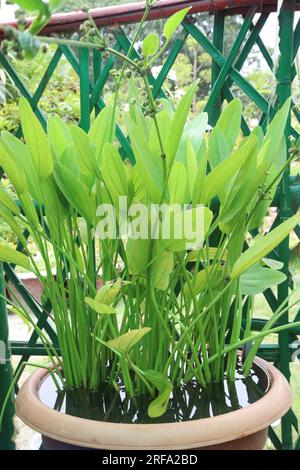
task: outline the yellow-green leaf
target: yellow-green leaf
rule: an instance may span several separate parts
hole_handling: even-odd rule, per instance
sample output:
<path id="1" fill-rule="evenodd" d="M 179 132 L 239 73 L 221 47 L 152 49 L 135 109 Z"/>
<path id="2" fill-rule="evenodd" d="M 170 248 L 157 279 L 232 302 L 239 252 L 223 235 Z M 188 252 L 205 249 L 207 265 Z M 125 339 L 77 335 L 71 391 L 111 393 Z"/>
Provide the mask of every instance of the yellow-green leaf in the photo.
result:
<path id="1" fill-rule="evenodd" d="M 99 314 L 108 315 L 116 314 L 117 313 L 115 309 L 112 307 L 105 304 L 99 302 L 91 298 L 87 297 L 86 299 L 85 297 L 85 303 L 93 310 L 97 313 Z"/>
<path id="2" fill-rule="evenodd" d="M 106 345 L 110 348 L 124 354 L 128 353 L 132 347 L 136 345 L 152 328 L 145 327 L 141 329 L 135 329 L 131 330 L 124 334 L 114 339 L 107 341 Z"/>
<path id="3" fill-rule="evenodd" d="M 15 250 L 7 245 L 0 243 L 0 261 L 15 264 L 21 267 L 22 267 L 28 271 L 32 271 L 32 266 L 29 258 L 22 253 Z"/>
<path id="4" fill-rule="evenodd" d="M 27 100 L 21 97 L 20 101 L 19 108 L 23 133 L 26 143 L 38 174 L 41 179 L 45 179 L 51 175 L 53 170 L 53 161 L 50 147 L 47 136 L 40 123 Z"/>
<path id="5" fill-rule="evenodd" d="M 298 213 L 281 224 L 264 236 L 260 235 L 255 238 L 252 246 L 245 251 L 234 264 L 231 275 L 231 279 L 235 279 L 263 258 L 283 241 L 300 221 L 300 213 Z"/>

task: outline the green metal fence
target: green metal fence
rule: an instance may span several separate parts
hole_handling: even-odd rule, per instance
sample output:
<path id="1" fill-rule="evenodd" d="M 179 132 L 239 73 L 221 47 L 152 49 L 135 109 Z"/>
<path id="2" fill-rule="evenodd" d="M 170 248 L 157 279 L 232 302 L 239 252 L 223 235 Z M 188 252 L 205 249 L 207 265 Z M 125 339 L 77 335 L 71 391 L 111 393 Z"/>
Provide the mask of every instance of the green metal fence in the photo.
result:
<path id="1" fill-rule="evenodd" d="M 156 78 L 150 75 L 149 79 L 156 97 L 164 96 L 163 85 L 170 70 L 189 36 L 193 37 L 197 42 L 212 58 L 211 92 L 205 108 L 209 115 L 209 121 L 212 126 L 216 123 L 224 100 L 231 101 L 233 96 L 232 86 L 238 87 L 256 106 L 261 112 L 260 124 L 265 129 L 269 119 L 277 108 L 291 95 L 291 84 L 296 75 L 295 60 L 300 42 L 300 19 L 294 29 L 294 15 L 300 4 L 295 0 L 283 0 L 279 14 L 279 47 L 280 55 L 278 65 L 275 70 L 272 58 L 260 35 L 261 31 L 277 2 L 272 0 L 254 2 L 249 0 L 247 9 L 247 1 L 243 1 L 243 21 L 227 57 L 223 54 L 224 34 L 227 16 L 238 12 L 229 8 L 223 10 L 211 8 L 214 19 L 213 38 L 211 42 L 201 29 L 201 16 L 191 15 L 185 20 L 170 49 L 159 74 Z M 87 131 L 90 125 L 91 114 L 104 108 L 103 89 L 115 61 L 114 57 L 102 62 L 101 52 L 81 48 L 77 51 L 61 44 L 56 49 L 44 75 L 34 94 L 30 93 L 5 56 L 0 53 L 0 63 L 12 79 L 22 95 L 27 98 L 44 127 L 46 127 L 46 118 L 39 108 L 39 101 L 61 59 L 65 57 L 79 77 L 80 90 L 81 127 Z M 8 339 L 8 325 L 6 307 L 3 301 L 0 301 L 0 348 L 2 345 L 2 356 L 0 351 L 0 405 L 11 380 L 10 354 L 21 356 L 18 367 L 32 356 L 45 354 L 35 331 L 27 342 L 13 341 L 10 346 Z M 271 105 L 242 75 L 241 70 L 254 46 L 257 46 L 268 66 L 274 74 L 277 82 L 275 105 Z M 56 332 L 47 320 L 47 302 L 42 306 L 36 302 L 18 278 L 12 266 L 0 263 L 0 291 L 4 293 L 4 280 L 11 283 L 36 318 L 38 326 L 44 329 L 57 347 Z M 278 366 L 288 379 L 290 379 L 290 363 L 293 350 L 292 344 L 300 333 L 300 329 L 295 328 L 278 334 L 278 344 L 262 345 L 259 354 Z M 281 183 L 280 188 L 273 203 L 278 207 L 278 214 L 274 226 L 284 220 L 299 208 L 300 194 L 300 185 L 296 184 L 297 178 L 291 177 L 287 168 Z M 276 449 L 285 449 L 300 448 L 300 438 L 295 437 L 298 433 L 298 424 L 296 416 L 292 410 L 282 419 L 280 438 L 271 427 L 269 435 Z M 272 254 L 284 263 L 284 270 L 288 275 L 287 281 L 278 287 L 277 296 L 270 290 L 265 292 L 266 299 L 273 312 L 286 297 L 292 282 L 289 272 L 289 239 L 286 239 Z M 13 448 L 12 403 L 6 413 L 4 425 L 1 432 L 0 448 Z M 115 38 L 115 49 L 127 52 L 130 46 L 130 40 L 124 32 L 121 19 L 115 18 L 119 26 L 111 28 Z M 121 145 L 123 154 L 133 159 L 129 141 L 118 126 L 116 135 Z M 289 135 L 299 136 L 290 119 L 286 129 L 287 146 L 289 146 Z M 253 320 L 253 329 L 260 330 L 266 321 L 258 318 Z M 249 132 L 248 123 L 243 116 L 242 131 L 246 136 Z M 293 107 L 294 119 L 300 122 L 300 111 Z M 279 322 L 283 324 L 290 320 L 287 312 Z M 300 239 L 300 226 L 295 228 L 296 236 Z M 293 321 L 300 320 L 300 308 Z M 132 52 L 132 58 L 138 58 L 135 48 Z M 258 20 L 254 22 L 254 14 L 259 14 Z M 20 128 L 16 135 L 21 136 Z"/>

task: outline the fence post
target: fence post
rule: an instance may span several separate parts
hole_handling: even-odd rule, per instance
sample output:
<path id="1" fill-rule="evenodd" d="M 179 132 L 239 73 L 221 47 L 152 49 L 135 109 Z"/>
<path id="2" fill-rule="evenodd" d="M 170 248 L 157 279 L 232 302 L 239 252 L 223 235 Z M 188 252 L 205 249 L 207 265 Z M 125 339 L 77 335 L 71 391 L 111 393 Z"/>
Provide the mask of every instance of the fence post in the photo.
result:
<path id="1" fill-rule="evenodd" d="M 0 296 L 0 409 L 1 409 L 12 380 L 12 369 L 10 359 L 11 355 L 8 337 L 8 324 L 6 304 L 3 298 Z M 0 450 L 12 450 L 16 448 L 13 441 L 14 428 L 13 423 L 14 410 L 13 401 L 13 397 L 12 395 L 6 408 L 0 432 Z M 5 286 L 3 270 L 3 266 L 0 262 L 0 294 L 5 295 Z"/>
<path id="2" fill-rule="evenodd" d="M 276 71 L 278 106 L 281 107 L 287 98 L 291 96 L 291 89 L 293 57 L 293 28 L 295 5 L 295 0 L 284 0 L 279 15 L 279 48 L 280 54 L 277 71 Z M 291 214 L 291 199 L 289 185 L 289 169 L 288 167 L 283 176 L 280 187 L 279 222 L 286 220 Z M 280 369 L 284 374 L 289 381 L 290 375 L 289 356 L 290 358 L 289 344 L 290 340 L 288 332 L 283 332 L 279 334 L 279 363 Z M 291 413 L 287 413 L 282 419 L 281 423 L 282 431 L 282 445 L 283 449 L 293 449 L 293 443 Z M 280 259 L 284 264 L 284 272 L 288 273 L 290 253 L 289 248 L 289 237 L 278 247 L 278 252 Z M 278 304 L 281 304 L 287 297 L 289 293 L 289 282 L 288 280 L 279 286 L 278 291 Z M 286 137 L 287 149 L 289 149 L 289 136 L 291 133 L 291 118 L 289 118 L 286 128 Z M 281 323 L 285 325 L 289 320 L 288 312 L 280 318 Z"/>

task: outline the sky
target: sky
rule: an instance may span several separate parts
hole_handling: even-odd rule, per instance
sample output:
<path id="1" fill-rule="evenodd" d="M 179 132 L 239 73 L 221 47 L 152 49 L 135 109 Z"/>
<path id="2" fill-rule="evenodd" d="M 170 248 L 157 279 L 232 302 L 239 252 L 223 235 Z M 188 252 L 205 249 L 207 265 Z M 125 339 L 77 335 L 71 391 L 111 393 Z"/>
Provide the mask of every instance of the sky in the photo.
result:
<path id="1" fill-rule="evenodd" d="M 272 48 L 276 47 L 277 43 L 278 33 L 278 27 L 277 14 L 273 13 L 269 16 L 268 20 L 261 33 L 262 38 L 267 47 L 271 47 Z M 0 21 L 8 21 L 14 19 L 14 12 L 15 6 L 11 5 L 6 5 L 5 0 L 0 0 Z M 295 24 L 300 17 L 300 14 L 298 11 L 295 15 Z M 130 0 L 127 1 L 130 2 Z M 258 17 L 258 15 L 255 16 Z"/>

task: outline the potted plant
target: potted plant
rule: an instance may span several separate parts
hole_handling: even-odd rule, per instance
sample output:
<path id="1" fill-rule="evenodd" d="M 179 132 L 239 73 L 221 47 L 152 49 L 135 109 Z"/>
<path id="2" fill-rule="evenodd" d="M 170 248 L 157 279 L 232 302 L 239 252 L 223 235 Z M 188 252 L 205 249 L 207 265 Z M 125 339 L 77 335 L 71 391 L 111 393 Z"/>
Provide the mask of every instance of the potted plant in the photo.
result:
<path id="1" fill-rule="evenodd" d="M 144 40 L 142 62 L 132 62 L 129 54 L 117 81 L 117 91 L 124 77 L 125 65 L 132 68 L 129 90 L 130 109 L 124 118 L 135 162 L 120 158 L 119 148 L 114 139 L 117 98 L 97 116 L 88 133 L 55 117 L 49 119 L 46 135 L 25 98 L 19 101 L 24 143 L 7 132 L 2 133 L 0 141 L 0 163 L 16 191 L 20 204 L 16 204 L 3 189 L 0 193 L 0 214 L 16 233 L 23 246 L 22 253 L 1 242 L 0 260 L 16 264 L 33 273 L 40 281 L 50 305 L 48 313 L 56 328 L 59 348 L 55 348 L 16 299 L 11 308 L 34 327 L 49 356 L 50 367 L 41 368 L 26 381 L 17 396 L 16 409 L 22 420 L 42 434 L 45 448 L 150 449 L 233 448 L 261 448 L 265 445 L 267 427 L 290 409 L 291 395 L 287 382 L 278 369 L 255 356 L 264 336 L 291 326 L 278 324 L 278 319 L 298 300 L 288 298 L 269 319 L 261 332 L 252 333 L 251 326 L 255 295 L 284 281 L 286 277 L 279 262 L 267 257 L 300 221 L 300 214 L 296 214 L 267 234 L 249 235 L 259 228 L 287 164 L 284 130 L 290 107 L 290 100 L 276 113 L 265 136 L 259 126 L 246 138 L 240 137 L 241 103 L 235 99 L 226 107 L 211 134 L 206 133 L 207 115 L 202 112 L 189 121 L 188 116 L 198 83 L 192 84 L 175 109 L 166 101 L 155 101 L 147 77 L 148 68 L 161 54 L 158 37 L 150 33 Z M 172 16 L 164 26 L 165 45 L 186 14 L 186 9 Z M 25 228 L 30 235 L 30 247 L 21 230 Z M 135 77 L 144 85 L 143 92 L 136 86 Z M 100 37 L 90 47 L 100 47 Z M 36 261 L 35 252 L 40 254 L 42 263 Z"/>

